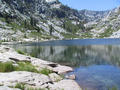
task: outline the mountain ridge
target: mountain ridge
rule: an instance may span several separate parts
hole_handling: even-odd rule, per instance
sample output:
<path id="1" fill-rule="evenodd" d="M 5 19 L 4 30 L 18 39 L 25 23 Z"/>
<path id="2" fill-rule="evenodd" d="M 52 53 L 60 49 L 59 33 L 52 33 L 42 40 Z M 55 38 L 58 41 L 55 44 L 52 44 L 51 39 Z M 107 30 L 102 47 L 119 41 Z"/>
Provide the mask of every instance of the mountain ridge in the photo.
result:
<path id="1" fill-rule="evenodd" d="M 7 40 L 12 41 L 16 40 L 21 41 L 21 40 L 25 41 L 34 40 L 55 39 L 63 39 L 82 38 L 91 38 L 95 37 L 91 34 L 92 25 L 91 27 L 85 27 L 86 23 L 97 22 L 101 21 L 101 19 L 107 16 L 110 11 L 97 11 L 83 10 L 79 11 L 71 8 L 62 4 L 62 3 L 57 0 L 22 0 L 24 1 L 18 0 L 0 0 L 0 5 L 1 3 L 0 10 L 0 14 L 1 22 L 0 24 L 1 28 L 1 32 L 5 32 L 1 34 L 1 40 Z M 3 37 L 6 36 L 6 31 L 10 31 L 7 33 L 8 37 Z M 18 36 L 20 38 L 18 38 L 14 36 Z M 20 35 L 17 34 L 21 33 L 20 34 Z M 10 32 L 10 36 L 9 34 Z"/>

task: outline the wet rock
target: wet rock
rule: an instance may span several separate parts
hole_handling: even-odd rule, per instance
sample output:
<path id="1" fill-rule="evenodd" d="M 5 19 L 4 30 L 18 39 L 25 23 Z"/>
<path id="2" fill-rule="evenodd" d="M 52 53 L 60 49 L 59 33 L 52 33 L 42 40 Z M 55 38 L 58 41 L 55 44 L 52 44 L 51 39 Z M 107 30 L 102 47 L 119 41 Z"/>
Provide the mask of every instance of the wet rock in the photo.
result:
<path id="1" fill-rule="evenodd" d="M 53 90 L 82 90 L 78 84 L 73 80 L 62 80 L 58 82 L 53 85 L 50 85 L 50 89 Z"/>

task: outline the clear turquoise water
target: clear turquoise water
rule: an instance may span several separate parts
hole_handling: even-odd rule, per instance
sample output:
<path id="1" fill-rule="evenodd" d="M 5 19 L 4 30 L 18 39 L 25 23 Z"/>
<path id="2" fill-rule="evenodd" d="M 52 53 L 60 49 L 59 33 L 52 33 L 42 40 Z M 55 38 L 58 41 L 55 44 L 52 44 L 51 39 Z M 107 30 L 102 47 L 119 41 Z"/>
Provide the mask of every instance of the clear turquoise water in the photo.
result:
<path id="1" fill-rule="evenodd" d="M 70 66 L 74 68 L 74 72 L 69 73 L 69 74 L 74 73 L 76 76 L 76 80 L 78 83 L 83 89 L 84 90 L 110 90 L 107 88 L 117 88 L 117 90 L 120 90 L 120 39 L 82 39 L 80 40 L 67 40 L 57 41 L 41 42 L 31 43 L 21 44 L 11 45 L 16 49 L 20 49 L 25 52 L 35 57 L 50 61 L 56 62 L 62 64 Z"/>

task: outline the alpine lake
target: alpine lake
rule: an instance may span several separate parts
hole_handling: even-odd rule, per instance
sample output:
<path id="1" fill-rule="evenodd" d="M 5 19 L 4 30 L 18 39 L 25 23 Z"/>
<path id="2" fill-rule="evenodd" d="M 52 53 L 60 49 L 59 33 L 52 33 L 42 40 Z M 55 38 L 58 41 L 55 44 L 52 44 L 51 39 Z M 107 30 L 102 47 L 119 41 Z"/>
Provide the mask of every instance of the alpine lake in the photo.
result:
<path id="1" fill-rule="evenodd" d="M 74 68 L 74 71 L 67 74 L 75 74 L 76 76 L 76 81 L 83 89 L 84 90 L 120 90 L 120 39 L 76 39 L 74 40 L 58 40 L 54 41 L 38 42 L 27 43 L 19 44 L 15 44 L 11 45 L 14 49 L 23 51 L 29 55 L 45 60 L 50 61 L 64 65 L 70 66 Z"/>

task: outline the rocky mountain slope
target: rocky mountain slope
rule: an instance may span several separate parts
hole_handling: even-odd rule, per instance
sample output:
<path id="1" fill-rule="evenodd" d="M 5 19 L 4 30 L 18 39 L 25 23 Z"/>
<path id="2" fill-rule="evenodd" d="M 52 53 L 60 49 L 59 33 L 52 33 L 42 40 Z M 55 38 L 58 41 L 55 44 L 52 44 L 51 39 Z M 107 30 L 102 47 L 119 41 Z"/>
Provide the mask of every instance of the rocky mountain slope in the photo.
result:
<path id="1" fill-rule="evenodd" d="M 98 21 L 103 18 L 106 17 L 109 12 L 109 10 L 107 11 L 98 11 L 84 10 L 80 10 L 79 12 L 80 16 L 83 16 L 82 19 L 87 22 Z"/>
<path id="2" fill-rule="evenodd" d="M 90 22 L 86 24 L 85 23 L 86 28 L 90 28 L 89 34 L 91 34 L 92 38 L 119 38 L 120 36 L 120 7 L 116 8 L 110 11 L 107 16 L 101 19 L 100 21 L 96 22 Z"/>
<path id="3" fill-rule="evenodd" d="M 97 20 L 97 21 L 103 17 L 108 13 L 108 11 L 102 12 L 96 12 L 84 10 L 80 11 L 78 11 L 74 9 L 69 8 L 69 7 L 64 5 L 60 2 L 57 0 L 0 0 L 0 40 L 3 41 L 33 41 L 37 40 L 56 39 L 62 39 L 81 38 L 87 38 L 91 36 L 88 32 L 86 28 L 84 26 L 85 23 L 92 21 Z"/>

